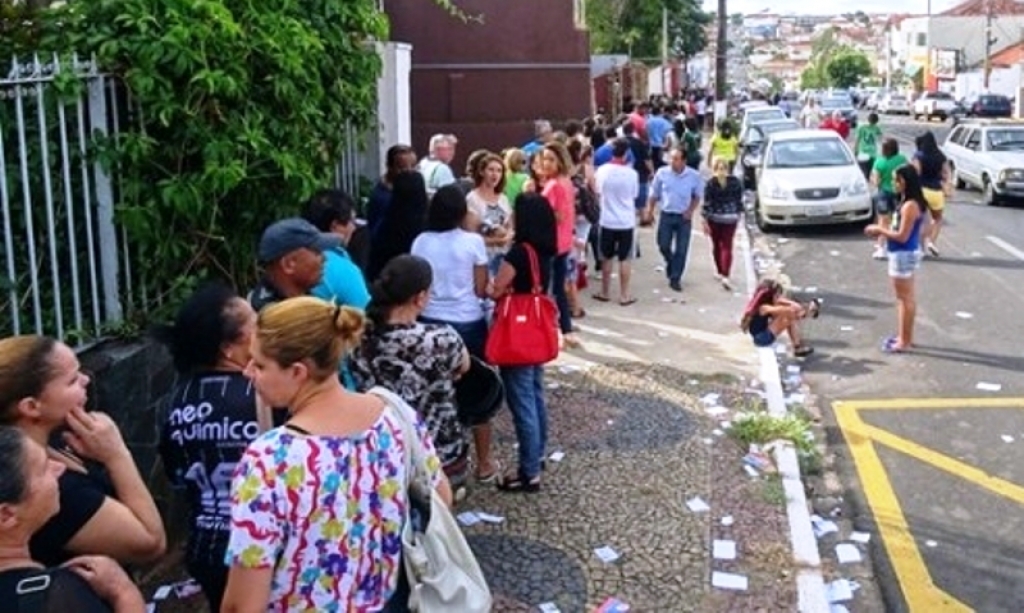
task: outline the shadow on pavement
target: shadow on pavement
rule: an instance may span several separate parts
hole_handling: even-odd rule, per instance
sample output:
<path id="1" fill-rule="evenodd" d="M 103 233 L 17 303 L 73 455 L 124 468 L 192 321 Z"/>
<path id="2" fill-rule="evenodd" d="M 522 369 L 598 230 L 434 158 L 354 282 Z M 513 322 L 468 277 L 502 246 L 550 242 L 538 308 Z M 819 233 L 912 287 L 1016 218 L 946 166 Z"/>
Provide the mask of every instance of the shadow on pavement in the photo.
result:
<path id="1" fill-rule="evenodd" d="M 917 345 L 911 355 L 930 357 L 936 359 L 978 365 L 1017 373 L 1024 372 L 1024 357 L 1000 355 L 967 350 L 925 345 Z"/>
<path id="2" fill-rule="evenodd" d="M 944 264 L 980 268 L 1009 269 L 1018 270 L 1022 269 L 1021 262 L 1010 257 L 1003 259 L 988 257 L 979 257 L 951 258 L 943 255 L 943 257 L 930 259 L 927 264 L 928 266 Z"/>

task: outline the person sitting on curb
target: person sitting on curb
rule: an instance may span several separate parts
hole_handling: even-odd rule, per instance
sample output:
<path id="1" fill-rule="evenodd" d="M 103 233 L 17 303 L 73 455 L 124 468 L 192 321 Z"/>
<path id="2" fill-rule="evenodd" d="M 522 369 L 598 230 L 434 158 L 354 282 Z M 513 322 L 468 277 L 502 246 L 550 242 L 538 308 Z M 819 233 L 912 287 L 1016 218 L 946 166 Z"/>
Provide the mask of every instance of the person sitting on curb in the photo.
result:
<path id="1" fill-rule="evenodd" d="M 741 329 L 750 334 L 756 347 L 771 347 L 784 332 L 788 335 L 792 343 L 794 356 L 805 357 L 813 353 L 813 348 L 803 342 L 797 326 L 797 321 L 807 317 L 818 318 L 821 300 L 814 299 L 807 304 L 802 304 L 785 297 L 785 290 L 779 282 L 771 280 L 763 280 L 759 285 L 744 311 L 741 323 Z"/>
<path id="2" fill-rule="evenodd" d="M 306 295 L 322 282 L 325 264 L 324 252 L 341 247 L 342 239 L 338 234 L 322 232 L 303 218 L 288 218 L 271 224 L 263 233 L 258 246 L 258 260 L 263 272 L 257 285 L 247 296 L 252 306 L 259 313 L 265 306 L 290 298 Z"/>

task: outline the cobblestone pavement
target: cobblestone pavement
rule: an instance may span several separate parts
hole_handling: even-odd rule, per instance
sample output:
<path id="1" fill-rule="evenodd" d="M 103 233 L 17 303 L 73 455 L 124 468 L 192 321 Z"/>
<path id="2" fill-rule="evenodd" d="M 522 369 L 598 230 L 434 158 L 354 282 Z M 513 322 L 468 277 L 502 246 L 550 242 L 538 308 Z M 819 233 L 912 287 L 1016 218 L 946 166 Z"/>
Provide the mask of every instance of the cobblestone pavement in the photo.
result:
<path id="1" fill-rule="evenodd" d="M 757 399 L 747 388 L 756 368 L 752 349 L 735 327 L 745 299 L 740 292 L 725 292 L 713 281 L 706 241 L 695 235 L 683 296 L 667 291 L 649 229 L 641 232 L 644 255 L 635 269 L 634 291 L 642 301 L 630 308 L 584 300 L 589 315 L 581 321 L 584 347 L 549 367 L 547 377 L 551 451 L 566 454 L 560 462 L 549 461 L 542 492 L 533 495 L 501 493 L 489 486 L 474 486 L 456 511 L 482 511 L 506 518 L 501 524 L 478 524 L 464 529 L 496 596 L 495 613 L 538 611 L 540 603 L 553 603 L 564 613 L 589 613 L 611 596 L 630 604 L 632 612 L 779 612 L 796 610 L 796 595 L 783 492 L 778 482 L 770 477 L 750 478 L 741 466 L 744 450 L 726 434 L 714 433 L 729 414 L 710 418 L 699 398 L 717 392 L 724 407 L 738 408 Z M 496 420 L 495 446 L 506 468 L 515 465 L 514 433 L 507 411 Z M 749 589 L 739 593 L 710 587 L 712 571 L 734 572 L 748 577 Z M 184 601 L 162 601 L 157 611 L 201 613 L 205 608 L 200 596 Z M 179 566 L 171 559 L 147 581 L 148 594 L 159 584 L 184 576 Z M 735 540 L 738 559 L 731 561 L 712 560 L 712 539 Z M 609 565 L 598 559 L 593 549 L 608 545 L 622 556 Z M 685 502 L 698 496 L 712 507 L 709 513 L 692 513 Z M 735 521 L 727 527 L 721 520 L 728 514 Z M 742 273 L 734 276 L 742 287 Z"/>

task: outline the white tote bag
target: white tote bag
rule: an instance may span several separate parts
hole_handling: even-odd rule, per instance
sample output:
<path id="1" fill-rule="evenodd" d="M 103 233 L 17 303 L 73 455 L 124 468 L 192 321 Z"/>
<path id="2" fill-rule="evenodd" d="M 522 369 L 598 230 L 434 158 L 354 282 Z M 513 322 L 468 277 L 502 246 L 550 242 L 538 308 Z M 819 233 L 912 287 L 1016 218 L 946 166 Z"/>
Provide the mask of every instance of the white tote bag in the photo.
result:
<path id="1" fill-rule="evenodd" d="M 382 398 L 402 425 L 403 438 L 406 442 L 405 458 L 409 499 L 402 531 L 403 563 L 410 588 L 409 609 L 415 613 L 489 613 L 492 608 L 492 597 L 485 578 L 459 526 L 445 503 L 432 487 L 426 493 L 413 477 L 412 450 L 416 445 L 424 456 L 414 425 L 416 417 L 412 409 L 395 394 L 382 388 L 375 388 L 370 392 Z M 424 531 L 416 531 L 409 515 L 415 498 L 417 509 L 430 514 Z"/>

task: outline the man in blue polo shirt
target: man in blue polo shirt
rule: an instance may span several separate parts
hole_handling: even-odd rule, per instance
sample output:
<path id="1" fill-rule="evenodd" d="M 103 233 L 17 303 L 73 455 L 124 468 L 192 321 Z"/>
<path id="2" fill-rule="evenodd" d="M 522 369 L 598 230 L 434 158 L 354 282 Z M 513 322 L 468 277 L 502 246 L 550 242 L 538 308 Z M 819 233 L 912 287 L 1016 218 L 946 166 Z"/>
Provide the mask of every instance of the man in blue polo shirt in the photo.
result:
<path id="1" fill-rule="evenodd" d="M 671 289 L 678 292 L 682 291 L 681 280 L 685 270 L 692 228 L 692 220 L 699 208 L 704 191 L 704 181 L 697 171 L 687 166 L 684 152 L 679 149 L 672 149 L 670 165 L 657 169 L 652 183 L 645 213 L 646 220 L 652 220 L 655 204 L 659 204 L 659 221 L 657 229 L 657 242 L 665 263 L 666 273 Z"/>
<path id="2" fill-rule="evenodd" d="M 661 107 L 657 106 L 652 108 L 650 117 L 647 120 L 646 126 L 651 155 L 651 161 L 656 170 L 664 165 L 663 158 L 664 147 L 667 134 L 672 130 L 672 124 L 665 116 Z"/>

